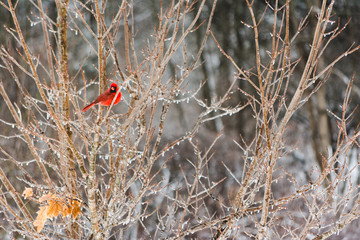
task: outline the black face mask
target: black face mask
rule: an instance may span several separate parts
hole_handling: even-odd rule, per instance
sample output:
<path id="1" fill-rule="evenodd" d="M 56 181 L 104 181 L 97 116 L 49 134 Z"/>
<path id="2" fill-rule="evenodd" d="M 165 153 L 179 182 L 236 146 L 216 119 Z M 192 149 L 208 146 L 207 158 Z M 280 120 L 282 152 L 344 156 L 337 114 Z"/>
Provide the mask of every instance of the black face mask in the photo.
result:
<path id="1" fill-rule="evenodd" d="M 111 87 L 110 90 L 111 93 L 116 93 L 116 87 Z"/>

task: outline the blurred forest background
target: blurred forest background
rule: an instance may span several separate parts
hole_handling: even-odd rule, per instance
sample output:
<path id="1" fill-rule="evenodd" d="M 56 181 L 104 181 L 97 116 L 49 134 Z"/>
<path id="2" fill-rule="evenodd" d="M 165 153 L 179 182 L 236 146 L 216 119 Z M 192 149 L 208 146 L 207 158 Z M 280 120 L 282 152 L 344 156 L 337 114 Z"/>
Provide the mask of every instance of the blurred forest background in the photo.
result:
<path id="1" fill-rule="evenodd" d="M 360 111 L 356 109 L 360 99 L 360 54 L 356 52 L 345 57 L 331 69 L 331 74 L 326 83 L 319 88 L 291 118 L 284 134 L 287 154 L 276 163 L 295 179 L 298 185 L 311 184 L 317 174 L 324 170 L 323 160 L 336 151 L 338 139 L 338 122 L 335 116 L 342 116 L 342 104 L 352 77 L 353 81 L 348 112 L 352 112 L 351 121 L 346 127 L 347 133 L 356 132 L 360 119 Z M 246 1 L 232 0 L 221 0 L 217 2 L 211 26 L 211 30 L 214 37 L 210 34 L 199 60 L 200 64 L 192 73 L 188 84 L 184 85 L 184 90 L 189 91 L 203 84 L 196 96 L 206 103 L 210 103 L 216 96 L 222 96 L 231 88 L 234 92 L 231 97 L 222 107 L 231 107 L 245 104 L 250 100 L 242 91 L 256 95 L 254 88 L 246 81 L 241 79 L 232 86 L 237 70 L 228 58 L 224 55 L 219 47 L 232 58 L 242 70 L 252 72 L 256 65 L 256 54 L 253 29 L 246 26 L 251 23 L 251 15 Z M 220 137 L 211 148 L 213 156 L 207 163 L 207 173 L 214 182 L 224 179 L 211 193 L 206 201 L 214 214 L 221 215 L 222 204 L 230 205 L 234 199 L 244 172 L 244 153 L 237 143 L 250 144 L 259 132 L 254 110 L 250 105 L 242 110 L 204 123 L 195 136 L 199 149 L 206 151 L 220 132 Z M 297 33 L 300 21 L 308 16 L 306 24 L 291 45 L 291 59 L 300 59 L 293 73 L 293 79 L 289 81 L 285 98 L 291 98 L 297 87 L 296 79 L 300 78 L 309 53 L 322 0 L 309 1 L 292 0 L 290 4 L 290 38 Z M 317 64 L 319 68 L 329 64 L 353 45 L 358 46 L 360 37 L 360 0 L 337 0 L 333 6 L 333 26 L 347 27 L 327 47 Z M 87 26 L 68 24 L 68 72 L 71 85 L 80 91 L 84 86 L 84 80 L 98 83 L 97 57 L 78 31 Z M 133 47 L 142 60 L 144 47 L 158 25 L 160 4 L 167 7 L 171 1 L 149 0 L 145 1 L 131 1 L 133 14 L 129 25 L 134 35 Z M 46 62 L 45 42 L 41 24 L 34 1 L 12 1 L 16 8 L 19 23 L 26 41 L 32 52 L 41 61 Z M 165 122 L 161 145 L 174 141 L 190 130 L 202 110 L 194 100 L 180 102 L 171 107 Z M 0 106 L 1 120 L 0 147 L 19 162 L 31 160 L 27 147 L 20 138 L 14 137 L 18 132 L 7 123 L 14 121 L 12 115 L 8 113 L 7 106 L 1 97 Z M 0 78 L 10 100 L 20 108 L 24 101 L 23 90 L 33 97 L 38 95 L 38 88 L 27 75 L 19 70 L 17 77 L 24 89 L 20 89 L 13 77 L 5 68 L 4 57 L 0 62 Z M 259 29 L 260 56 L 265 59 L 268 55 L 267 49 L 271 49 L 273 19 L 267 1 L 254 1 L 252 8 L 257 19 L 262 19 Z M 169 183 L 179 182 L 179 176 L 193 168 L 187 161 L 194 158 L 194 146 L 184 141 L 169 152 L 177 153 L 165 162 L 170 174 Z M 198 21 L 199 28 L 185 39 L 187 51 L 190 58 L 195 58 L 196 52 L 201 46 L 213 1 L 206 1 Z M 0 44 L 11 54 L 17 55 L 19 61 L 23 60 L 15 53 L 20 51 L 20 45 L 5 28 L 14 28 L 12 16 L 4 7 L 0 7 Z M 17 167 L 7 159 L 10 157 L 2 152 L 0 166 L 17 191 L 21 193 L 25 187 L 24 181 L 19 180 Z M 360 223 L 358 219 L 347 226 L 337 235 L 333 235 L 329 239 L 356 239 L 360 232 Z M 126 66 L 124 34 L 122 21 L 114 43 L 120 66 Z M 272 188 L 272 196 L 276 198 L 290 193 L 293 186 L 284 180 L 279 184 L 274 184 Z M 112 107 L 113 111 L 118 114 L 125 114 L 128 110 L 128 104 L 131 100 L 131 96 L 123 84 L 122 94 L 125 102 Z M 57 22 L 58 13 L 55 1 L 42 0 L 44 10 L 52 21 Z M 99 85 L 94 84 L 89 86 L 85 97 L 81 91 L 82 101 L 78 101 L 79 107 L 83 107 L 98 94 Z M 106 4 L 105 22 L 110 22 L 117 13 L 120 2 L 109 0 Z M 178 63 L 182 59 L 174 57 L 169 63 L 163 78 L 179 75 Z M 106 77 L 121 83 L 112 59 L 106 62 Z M 352 172 L 352 182 L 360 185 L 360 170 L 357 165 L 356 171 Z M 148 239 L 147 231 L 137 224 L 138 239 Z M 196 14 L 201 2 L 199 1 L 193 4 L 193 10 L 188 13 L 189 22 Z M 90 15 L 87 20 L 90 27 L 95 33 L 97 28 L 96 19 Z M 54 47 L 57 43 L 56 32 L 49 31 L 49 41 Z M 28 170 L 36 180 L 42 177 L 34 165 L 34 170 Z M 354 161 L 359 161 L 359 153 L 357 149 L 352 152 Z M 249 235 L 231 235 L 236 239 L 254 237 Z M 208 239 L 209 235 L 201 234 L 192 236 L 201 239 Z M 291 239 L 291 235 L 279 234 L 278 238 Z M 31 121 L 32 115 L 22 117 L 24 122 Z M 75 13 L 69 11 L 69 19 L 77 18 Z M 134 233 L 126 233 L 123 239 L 130 239 Z M 243 231 L 243 228 L 255 226 L 245 224 L 236 231 Z M 157 234 L 149 230 L 151 238 L 156 238 Z M 7 190 L 1 184 L 2 194 L 6 194 Z M 6 229 L 8 223 L 4 220 L 2 228 Z M 37 210 L 35 205 L 32 211 L 34 217 Z M 46 74 L 40 72 L 42 82 Z M 48 82 L 48 87 L 58 84 Z M 10 236 L 2 230 L 2 236 Z M 217 112 L 212 112 L 210 116 L 216 116 Z M 280 5 L 287 1 L 279 0 Z M 278 1 L 269 1 L 270 5 Z M 89 1 L 81 1 L 90 5 Z M 349 160 L 346 164 L 354 164 Z M 314 90 L 310 87 L 308 93 Z M 82 68 L 84 77 L 80 72 Z"/>

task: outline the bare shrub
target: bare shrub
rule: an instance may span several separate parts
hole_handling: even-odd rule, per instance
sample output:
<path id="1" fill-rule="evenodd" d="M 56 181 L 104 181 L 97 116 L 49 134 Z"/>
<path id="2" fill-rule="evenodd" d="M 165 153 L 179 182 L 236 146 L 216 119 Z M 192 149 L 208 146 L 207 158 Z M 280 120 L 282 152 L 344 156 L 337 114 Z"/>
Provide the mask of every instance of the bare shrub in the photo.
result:
<path id="1" fill-rule="evenodd" d="M 33 11 L 27 19 L 42 33 L 41 44 L 28 43 L 16 10 L 22 2 L 9 1 L 0 4 L 11 15 L 12 23 L 4 28 L 18 45 L 0 47 L 1 67 L 6 70 L 10 79 L 1 79 L 0 93 L 7 108 L 1 120 L 2 127 L 7 129 L 1 141 L 14 143 L 21 142 L 19 146 L 1 147 L 2 159 L 0 177 L 2 183 L 0 203 L 4 223 L 3 228 L 16 239 L 21 235 L 36 239 L 149 239 L 178 239 L 190 237 L 208 239 L 244 238 L 271 239 L 321 239 L 333 235 L 358 218 L 358 183 L 351 178 L 358 173 L 358 131 L 348 132 L 347 127 L 352 113 L 348 111 L 352 81 L 348 85 L 342 105 L 342 116 L 331 114 L 338 124 L 338 139 L 335 151 L 323 156 L 323 165 L 312 172 L 311 182 L 300 182 L 295 172 L 286 169 L 286 161 L 295 147 L 287 143 L 285 138 L 292 117 L 326 82 L 334 65 L 347 55 L 357 51 L 359 47 L 351 47 L 328 64 L 319 64 L 327 46 L 341 33 L 344 27 L 333 25 L 333 2 L 324 1 L 317 15 L 317 23 L 307 59 L 292 56 L 296 40 L 306 26 L 307 16 L 300 21 L 298 31 L 291 37 L 289 28 L 290 0 L 283 5 L 268 3 L 262 18 L 256 19 L 252 2 L 246 0 L 251 18 L 242 23 L 253 30 L 256 65 L 249 70 L 243 70 L 222 48 L 211 28 L 216 1 L 207 9 L 204 0 L 197 3 L 190 1 L 172 1 L 167 5 L 160 3 L 157 17 L 158 21 L 148 36 L 139 36 L 144 40 L 142 47 L 138 47 L 136 24 L 138 16 L 131 1 L 123 1 L 115 6 L 109 1 L 56 1 L 56 18 L 50 15 L 41 0 L 31 2 Z M 256 122 L 254 137 L 251 141 L 232 142 L 238 149 L 232 153 L 241 155 L 243 171 L 235 173 L 222 161 L 224 176 L 212 176 L 210 166 L 223 133 L 205 135 L 200 129 L 207 123 L 225 117 L 232 118 L 246 107 L 250 108 Z M 216 44 L 222 54 L 227 57 L 236 71 L 223 95 L 204 100 L 199 92 L 205 81 L 197 83 L 192 80 L 195 71 L 202 63 L 199 58 L 209 40 Z M 122 86 L 123 99 L 119 105 L 93 108 L 86 114 L 80 110 L 95 95 L 93 89 L 98 87 L 100 93 L 107 89 L 111 80 Z M 191 126 L 185 131 L 174 129 L 171 140 L 164 132 L 171 123 L 170 112 L 182 104 L 191 104 L 197 110 L 179 117 L 189 120 Z M 263 50 L 259 40 L 259 29 L 265 17 L 273 17 L 271 33 L 272 49 Z M 21 101 L 19 105 L 13 102 L 8 87 L 8 81 L 15 81 Z M 197 49 L 190 45 L 192 33 L 204 29 L 201 43 Z M 228 103 L 235 94 L 243 94 L 249 101 L 232 106 Z M 238 81 L 245 81 L 253 91 L 235 88 Z M 82 54 L 82 62 L 73 64 L 71 55 Z M 298 79 L 294 74 L 301 60 L 305 61 Z M 228 196 L 221 196 L 223 186 L 228 186 Z M 202 134 L 209 138 L 207 145 L 198 137 Z M 293 93 L 289 89 L 289 83 L 297 85 Z M 199 16 L 206 14 L 206 21 L 199 21 Z M 232 181 L 238 184 L 229 186 Z"/>

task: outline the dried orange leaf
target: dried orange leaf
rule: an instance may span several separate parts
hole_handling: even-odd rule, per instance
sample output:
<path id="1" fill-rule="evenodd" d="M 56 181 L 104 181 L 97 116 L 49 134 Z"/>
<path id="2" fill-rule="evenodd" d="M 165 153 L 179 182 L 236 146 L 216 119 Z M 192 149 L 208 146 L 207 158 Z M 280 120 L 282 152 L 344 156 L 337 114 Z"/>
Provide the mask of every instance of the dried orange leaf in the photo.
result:
<path id="1" fill-rule="evenodd" d="M 63 210 L 64 206 L 65 207 L 67 206 L 59 200 L 61 199 L 57 199 L 55 200 L 48 200 L 48 204 L 47 218 L 57 217 Z"/>
<path id="2" fill-rule="evenodd" d="M 71 207 L 66 205 L 65 205 L 63 209 L 62 208 L 62 212 L 61 212 L 64 217 L 68 216 L 71 212 Z"/>
<path id="3" fill-rule="evenodd" d="M 68 205 L 65 205 L 67 206 L 63 208 L 62 214 L 64 217 L 69 215 L 71 214 L 73 218 L 76 218 L 79 213 L 80 215 L 81 211 L 81 205 L 82 205 L 80 201 L 75 199 L 71 199 L 73 200 L 68 200 Z"/>
<path id="4" fill-rule="evenodd" d="M 78 214 L 81 214 L 81 203 L 77 200 L 72 200 L 72 209 L 71 213 L 74 219 L 75 218 L 76 218 Z"/>
<path id="5" fill-rule="evenodd" d="M 67 216 L 71 214 L 74 219 L 77 215 L 81 214 L 81 202 L 78 200 L 56 195 L 57 194 L 49 193 L 39 198 L 39 201 L 42 202 L 46 201 L 48 205 L 46 206 L 42 206 L 38 212 L 38 216 L 34 222 L 34 226 L 37 227 L 37 231 L 40 232 L 44 226 L 45 223 L 48 218 L 58 217 L 61 213 L 63 217 Z"/>
<path id="6" fill-rule="evenodd" d="M 33 196 L 33 192 L 32 188 L 25 188 L 25 189 L 22 195 L 23 195 L 25 199 L 26 199 Z"/>
<path id="7" fill-rule="evenodd" d="M 38 212 L 37 213 L 38 215 L 33 224 L 34 224 L 34 226 L 38 229 L 36 230 L 40 233 L 44 226 L 47 219 L 47 206 L 41 206 Z"/>

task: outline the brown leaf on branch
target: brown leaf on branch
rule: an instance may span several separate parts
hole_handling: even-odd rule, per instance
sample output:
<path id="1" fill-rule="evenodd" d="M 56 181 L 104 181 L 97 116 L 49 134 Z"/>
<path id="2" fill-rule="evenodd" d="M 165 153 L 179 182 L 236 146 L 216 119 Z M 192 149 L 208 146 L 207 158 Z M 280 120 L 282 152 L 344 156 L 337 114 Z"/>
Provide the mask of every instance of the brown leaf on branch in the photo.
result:
<path id="1" fill-rule="evenodd" d="M 25 188 L 25 189 L 22 195 L 23 195 L 25 199 L 29 198 L 33 196 L 33 192 L 32 188 Z"/>
<path id="2" fill-rule="evenodd" d="M 47 216 L 48 218 L 57 217 L 59 214 L 63 213 L 64 209 L 68 208 L 67 207 L 66 204 L 64 204 L 60 198 L 55 198 L 52 200 L 48 200 L 48 207 Z"/>
<path id="3" fill-rule="evenodd" d="M 44 226 L 47 219 L 59 216 L 60 214 L 64 217 L 71 214 L 74 219 L 81 213 L 81 202 L 77 199 L 72 198 L 68 197 L 59 196 L 53 193 L 49 193 L 39 198 L 39 201 L 42 202 L 46 201 L 48 205 L 40 207 L 37 218 L 34 222 L 34 226 L 37 227 L 37 231 L 40 232 Z"/>
<path id="4" fill-rule="evenodd" d="M 34 222 L 34 226 L 38 229 L 36 230 L 40 233 L 45 224 L 45 223 L 47 219 L 47 211 L 48 207 L 46 206 L 41 206 L 38 212 L 37 213 L 38 215 L 35 221 Z"/>
<path id="5" fill-rule="evenodd" d="M 71 210 L 70 212 L 74 219 L 75 218 L 81 213 L 81 205 L 82 205 L 80 201 L 76 199 L 72 199 L 71 202 L 69 209 Z"/>

